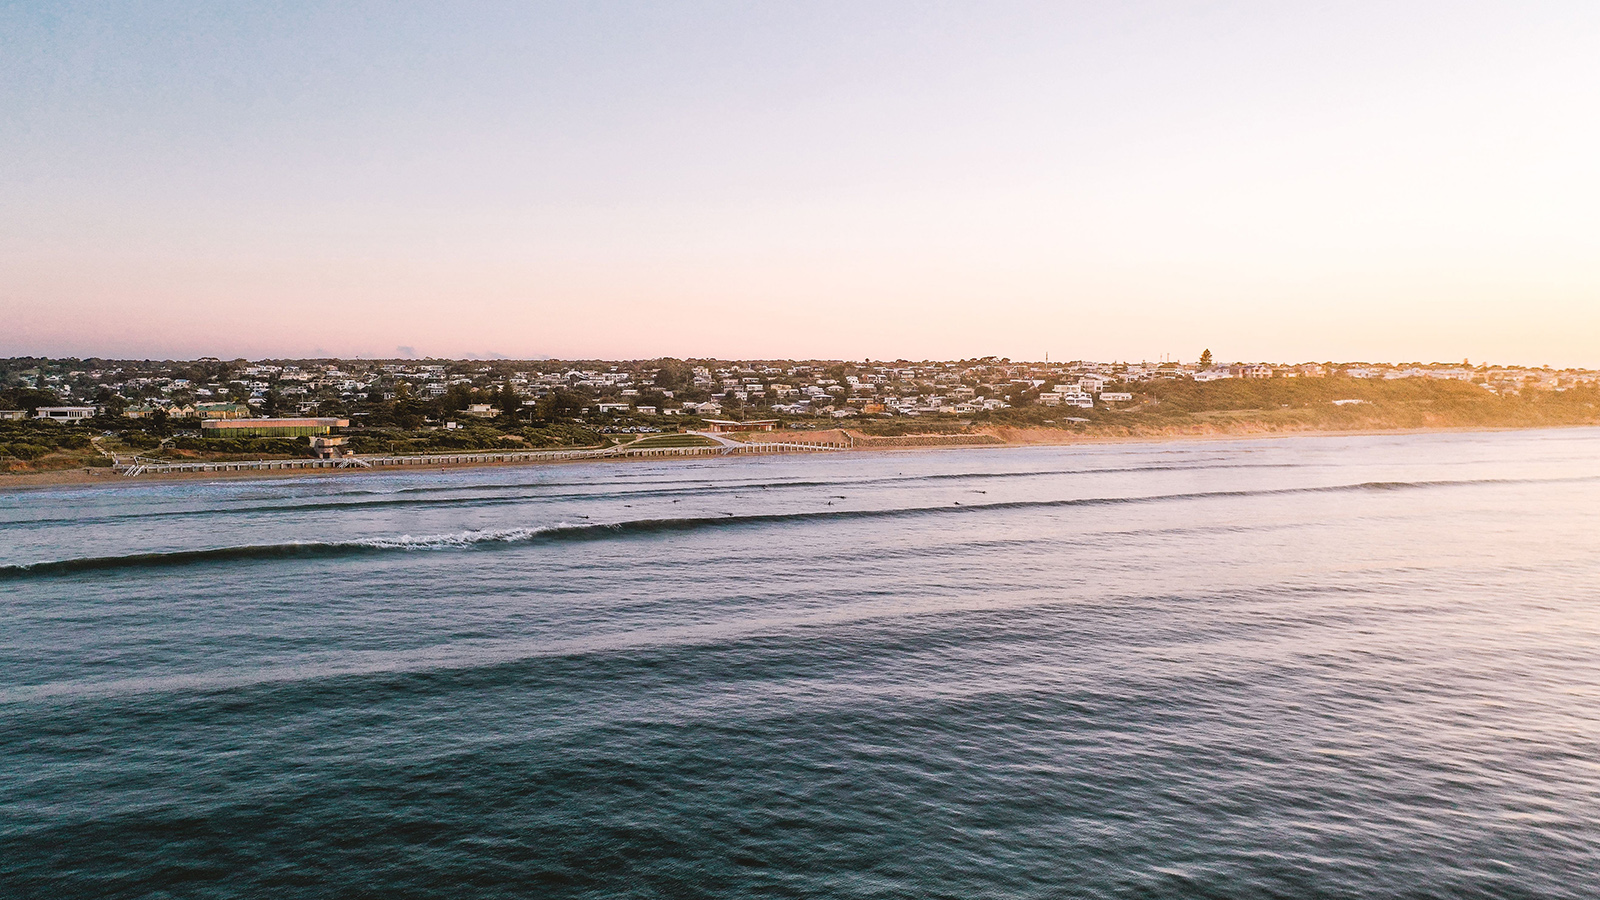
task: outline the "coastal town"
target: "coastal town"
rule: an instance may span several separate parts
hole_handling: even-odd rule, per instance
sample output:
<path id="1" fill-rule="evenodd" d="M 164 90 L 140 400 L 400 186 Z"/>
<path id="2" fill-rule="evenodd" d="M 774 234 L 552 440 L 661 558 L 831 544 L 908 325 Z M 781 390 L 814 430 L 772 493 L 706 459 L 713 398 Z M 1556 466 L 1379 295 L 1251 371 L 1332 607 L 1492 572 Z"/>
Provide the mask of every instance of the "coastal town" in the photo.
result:
<path id="1" fill-rule="evenodd" d="M 1021 361 L 992 357 L 945 361 L 656 359 L 627 361 L 387 359 L 129 361 L 125 360 L 14 358 L 0 361 L 0 464 L 7 471 L 31 471 L 50 464 L 92 466 L 136 453 L 149 460 L 235 460 L 247 457 L 334 458 L 470 452 L 713 446 L 710 435 L 767 432 L 821 434 L 845 447 L 1047 442 L 1069 435 L 1099 437 L 1436 427 L 1568 425 L 1595 422 L 1600 370 L 1455 363 L 1219 362 L 1208 349 L 1192 362 Z"/>
<path id="2" fill-rule="evenodd" d="M 362 416 L 362 406 L 399 400 L 422 401 L 440 417 L 493 418 L 558 396 L 576 419 L 597 422 L 752 414 L 799 419 L 963 415 L 1029 405 L 1091 409 L 1135 402 L 1140 386 L 1159 381 L 1344 377 L 1355 379 L 1434 379 L 1473 383 L 1494 394 L 1515 395 L 1528 390 L 1558 391 L 1600 383 L 1600 370 L 1452 364 L 1235 363 L 1231 364 L 1064 362 L 1027 363 L 988 357 L 944 362 L 746 361 L 742 362 L 657 360 L 637 362 L 378 361 L 226 362 L 213 358 L 181 362 L 15 359 L 4 361 L 4 390 L 46 395 L 51 402 L 0 411 L 0 417 L 73 419 L 106 416 L 136 419 L 163 414 L 172 419 L 230 419 L 287 414 L 306 416 Z"/>

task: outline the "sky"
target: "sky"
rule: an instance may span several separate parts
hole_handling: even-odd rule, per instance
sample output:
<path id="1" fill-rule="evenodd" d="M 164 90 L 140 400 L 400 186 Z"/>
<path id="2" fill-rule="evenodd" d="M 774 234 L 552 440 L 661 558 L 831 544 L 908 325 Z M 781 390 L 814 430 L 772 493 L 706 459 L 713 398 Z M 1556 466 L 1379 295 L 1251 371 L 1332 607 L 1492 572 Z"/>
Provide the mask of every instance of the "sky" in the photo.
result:
<path id="1" fill-rule="evenodd" d="M 1600 367 L 1600 5 L 1593 2 L 1000 2 L 300 3 L 0 2 L 0 355 L 134 357 L 954 358 L 1192 360 L 1208 347 L 1222 360 L 1461 361 Z"/>

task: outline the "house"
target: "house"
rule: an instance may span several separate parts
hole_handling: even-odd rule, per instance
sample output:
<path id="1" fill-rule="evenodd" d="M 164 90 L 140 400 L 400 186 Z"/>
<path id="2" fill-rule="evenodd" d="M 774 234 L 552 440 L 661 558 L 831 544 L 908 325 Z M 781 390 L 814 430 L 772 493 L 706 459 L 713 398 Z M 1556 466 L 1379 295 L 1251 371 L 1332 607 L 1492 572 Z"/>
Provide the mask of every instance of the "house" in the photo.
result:
<path id="1" fill-rule="evenodd" d="M 94 417 L 97 411 L 97 407 L 63 407 L 38 407 L 35 412 L 35 419 L 48 419 L 58 421 L 73 421 L 89 419 Z"/>
<path id="2" fill-rule="evenodd" d="M 132 419 L 150 418 L 158 412 L 163 412 L 168 418 L 193 418 L 196 414 L 194 407 L 186 405 L 162 406 L 142 405 L 144 406 L 128 407 L 123 414 L 125 418 Z"/>
<path id="3" fill-rule="evenodd" d="M 495 418 L 500 414 L 500 410 L 493 408 L 491 404 L 478 403 L 476 404 L 470 404 L 462 413 L 466 415 L 481 418 Z"/>
<path id="4" fill-rule="evenodd" d="M 208 403 L 195 403 L 195 415 L 203 419 L 216 420 L 228 420 L 248 418 L 251 414 L 249 409 L 245 405 L 234 403 Z"/>
<path id="5" fill-rule="evenodd" d="M 27 414 L 25 410 L 0 410 L 0 420 L 21 420 L 26 418 Z"/>
<path id="6" fill-rule="evenodd" d="M 1100 392 L 1099 397 L 1100 401 L 1105 403 L 1120 402 L 1127 402 L 1133 400 L 1133 394 L 1128 392 Z"/>
<path id="7" fill-rule="evenodd" d="M 706 419 L 707 430 L 713 433 L 723 433 L 745 431 L 774 431 L 779 420 L 753 420 L 742 422 L 724 420 Z"/>

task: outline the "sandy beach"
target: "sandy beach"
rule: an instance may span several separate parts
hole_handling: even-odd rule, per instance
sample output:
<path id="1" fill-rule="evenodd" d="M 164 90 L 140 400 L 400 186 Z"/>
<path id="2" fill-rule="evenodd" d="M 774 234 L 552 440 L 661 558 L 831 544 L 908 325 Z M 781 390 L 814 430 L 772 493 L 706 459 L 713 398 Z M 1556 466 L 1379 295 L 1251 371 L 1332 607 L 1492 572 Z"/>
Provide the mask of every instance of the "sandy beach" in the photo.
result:
<path id="1" fill-rule="evenodd" d="M 1056 429 L 1001 427 L 980 429 L 970 433 L 911 435 L 895 437 L 867 437 L 848 430 L 773 432 L 749 436 L 752 442 L 854 438 L 854 446 L 846 453 L 1018 448 L 1022 447 L 1232 441 L 1326 437 L 1546 430 L 1466 426 L 1429 428 L 1333 430 L 1242 430 L 1143 435 L 1109 435 L 1077 434 Z M 0 474 L 0 491 L 25 490 L 69 486 L 116 488 L 163 482 L 307 478 L 357 478 L 393 472 L 423 473 L 432 467 L 401 467 L 191 472 L 165 474 L 147 473 L 128 478 L 109 468 L 83 467 L 34 472 Z M 513 462 L 468 461 L 438 466 L 440 472 L 471 468 L 566 465 L 588 463 L 629 464 L 648 460 L 629 458 L 606 459 L 517 461 Z M 647 461 L 657 462 L 674 457 L 654 457 Z M 1552 427 L 1593 427 L 1580 425 Z"/>

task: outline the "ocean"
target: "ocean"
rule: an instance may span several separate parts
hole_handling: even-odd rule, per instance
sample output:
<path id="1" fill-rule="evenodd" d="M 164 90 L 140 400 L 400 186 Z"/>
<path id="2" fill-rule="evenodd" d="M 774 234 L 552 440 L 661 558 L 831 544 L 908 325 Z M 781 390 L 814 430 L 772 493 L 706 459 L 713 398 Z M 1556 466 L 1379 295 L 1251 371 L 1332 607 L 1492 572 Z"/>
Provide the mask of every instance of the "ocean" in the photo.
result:
<path id="1" fill-rule="evenodd" d="M 0 492 L 0 896 L 11 898 L 605 897 L 1051 898 L 1592 897 L 1600 888 L 1600 429 L 1574 429 L 650 461 Z"/>

